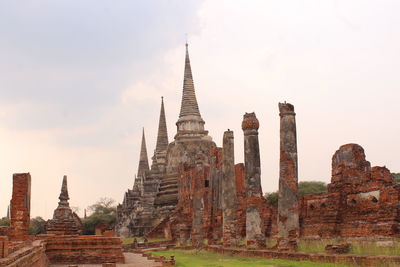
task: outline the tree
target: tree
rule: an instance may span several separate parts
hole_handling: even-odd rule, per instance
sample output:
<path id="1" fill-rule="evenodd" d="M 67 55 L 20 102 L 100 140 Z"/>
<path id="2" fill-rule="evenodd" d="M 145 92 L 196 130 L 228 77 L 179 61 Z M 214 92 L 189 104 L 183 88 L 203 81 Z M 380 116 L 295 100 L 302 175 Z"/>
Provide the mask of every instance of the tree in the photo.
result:
<path id="1" fill-rule="evenodd" d="M 6 218 L 8 217 L 4 217 L 0 219 L 0 226 L 10 226 L 10 219 Z"/>
<path id="2" fill-rule="evenodd" d="M 80 209 L 78 206 L 71 206 L 71 210 L 76 213 L 79 213 Z"/>
<path id="3" fill-rule="evenodd" d="M 110 198 L 102 198 L 94 204 L 88 207 L 88 211 L 92 212 L 89 217 L 82 219 L 83 229 L 83 234 L 90 235 L 95 233 L 95 227 L 100 223 L 105 223 L 113 227 L 116 221 L 116 206 L 114 205 L 115 201 Z"/>
<path id="4" fill-rule="evenodd" d="M 309 194 L 316 194 L 318 193 L 327 192 L 327 186 L 324 182 L 314 181 L 302 181 L 304 182 L 299 182 L 298 187 L 298 192 L 299 196 L 303 196 Z M 263 196 L 267 199 L 268 204 L 275 206 L 279 205 L 278 204 L 278 191 L 267 193 Z"/>
<path id="5" fill-rule="evenodd" d="M 263 196 L 266 198 L 268 204 L 275 206 L 279 205 L 278 204 L 278 191 L 274 192 L 267 193 Z"/>
<path id="6" fill-rule="evenodd" d="M 32 235 L 44 234 L 45 232 L 45 224 L 46 222 L 42 217 L 38 216 L 39 217 L 32 218 L 30 221 L 29 230 L 29 234 Z"/>
<path id="7" fill-rule="evenodd" d="M 324 182 L 314 181 L 303 181 L 298 183 L 298 192 L 300 196 L 303 196 L 309 194 L 315 194 L 325 192 L 327 192 L 327 186 Z"/>
<path id="8" fill-rule="evenodd" d="M 394 180 L 394 182 L 400 184 L 400 173 L 393 173 L 391 174 Z"/>

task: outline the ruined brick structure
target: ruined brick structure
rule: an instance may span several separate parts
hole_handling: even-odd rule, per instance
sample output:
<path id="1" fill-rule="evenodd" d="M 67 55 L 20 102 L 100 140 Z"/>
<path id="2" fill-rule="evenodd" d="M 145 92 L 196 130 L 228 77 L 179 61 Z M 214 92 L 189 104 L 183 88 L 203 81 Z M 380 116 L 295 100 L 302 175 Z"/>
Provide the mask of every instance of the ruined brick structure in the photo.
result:
<path id="1" fill-rule="evenodd" d="M 350 238 L 357 237 L 400 237 L 400 185 L 394 183 L 389 170 L 385 167 L 371 167 L 370 163 L 366 160 L 363 148 L 356 144 L 348 144 L 340 147 L 333 156 L 332 161 L 332 178 L 331 182 L 328 186 L 328 192 L 314 195 L 307 195 L 302 199 L 301 212 L 301 235 L 304 237 L 336 237 L 338 236 Z"/>
<path id="2" fill-rule="evenodd" d="M 124 263 L 124 259 L 121 238 L 111 237 L 109 233 L 104 232 L 101 236 L 84 236 L 78 235 L 81 231 L 81 224 L 79 218 L 70 208 L 68 202 L 69 198 L 67 186 L 67 179 L 64 175 L 58 208 L 54 211 L 53 219 L 48 221 L 46 225 L 47 234 L 33 236 L 28 234 L 30 217 L 31 177 L 29 173 L 13 174 L 13 193 L 11 203 L 11 225 L 8 227 L 2 227 L 0 233 L 0 266 L 37 267 L 45 267 L 51 264 L 69 264 L 120 263 Z"/>
<path id="3" fill-rule="evenodd" d="M 296 250 L 298 238 L 338 237 L 399 236 L 400 209 L 398 204 L 400 199 L 400 185 L 394 185 L 389 171 L 384 167 L 370 167 L 360 146 L 352 144 L 343 146 L 333 157 L 332 170 L 332 182 L 327 193 L 308 195 L 300 199 L 297 194 L 298 170 L 297 153 L 297 138 L 294 106 L 288 103 L 279 104 L 281 124 L 280 137 L 280 154 L 279 203 L 278 208 L 267 204 L 261 188 L 261 170 L 258 134 L 260 124 L 255 113 L 246 113 L 243 118 L 242 127 L 244 134 L 244 163 L 235 163 L 234 152 L 233 132 L 228 130 L 224 135 L 222 148 L 216 146 L 205 129 L 196 97 L 187 44 L 181 107 L 174 140 L 168 144 L 163 100 L 161 108 L 157 144 L 151 168 L 148 167 L 145 140 L 143 135 L 139 169 L 133 188 L 126 193 L 122 204 L 118 206 L 118 222 L 116 231 L 119 236 L 132 236 L 163 237 L 174 240 L 179 244 L 190 244 L 200 246 L 205 243 L 232 246 L 237 245 L 240 240 L 245 240 L 249 248 L 265 247 L 267 238 L 274 238 L 278 239 L 277 248 L 287 250 Z"/>
<path id="4" fill-rule="evenodd" d="M 31 191 L 31 177 L 29 173 L 18 173 L 13 175 L 13 187 L 11 205 L 11 223 L 9 228 L 8 233 L 10 240 L 24 240 L 27 238 L 30 220 L 30 213 Z"/>
<path id="5" fill-rule="evenodd" d="M 223 244 L 226 246 L 230 246 L 235 244 L 238 235 L 237 230 L 237 217 L 238 199 L 236 187 L 235 167 L 234 156 L 234 135 L 232 131 L 229 130 L 224 133 L 223 140 L 223 144 L 222 185 L 221 183 L 222 191 L 222 205 L 223 233 Z"/>
<path id="6" fill-rule="evenodd" d="M 258 136 L 259 122 L 254 113 L 246 113 L 243 118 L 242 127 L 244 134 L 244 144 L 245 176 L 246 209 L 246 238 L 247 246 L 252 248 L 265 246 L 265 229 L 262 209 L 262 205 L 264 202 L 261 185 L 261 167 Z"/>
<path id="7" fill-rule="evenodd" d="M 53 219 L 47 221 L 45 226 L 46 234 L 67 235 L 78 235 L 82 234 L 82 224 L 80 219 L 78 215 L 74 212 L 72 210 L 69 206 L 69 197 L 67 183 L 67 176 L 64 176 L 62 181 L 61 194 L 60 192 L 58 207 L 54 211 L 53 215 Z"/>
<path id="8" fill-rule="evenodd" d="M 279 187 L 278 210 L 278 238 L 277 243 L 279 249 L 289 249 L 293 250 L 297 249 L 297 245 L 299 236 L 299 223 L 298 192 L 298 173 L 297 150 L 297 139 L 294 106 L 286 102 L 284 103 L 279 103 L 280 119 L 280 164 Z"/>
<path id="9" fill-rule="evenodd" d="M 142 236 L 151 230 L 157 221 L 157 212 L 155 208 L 155 202 L 159 189 L 161 178 L 164 177 L 166 170 L 168 140 L 168 136 L 165 115 L 164 102 L 162 98 L 156 147 L 153 155 L 151 169 L 149 167 L 144 130 L 143 130 L 138 172 L 135 178 L 133 188 L 128 190 L 125 194 L 124 199 L 122 204 L 118 205 L 117 210 L 117 220 L 116 231 L 118 235 L 123 237 L 134 236 Z"/>

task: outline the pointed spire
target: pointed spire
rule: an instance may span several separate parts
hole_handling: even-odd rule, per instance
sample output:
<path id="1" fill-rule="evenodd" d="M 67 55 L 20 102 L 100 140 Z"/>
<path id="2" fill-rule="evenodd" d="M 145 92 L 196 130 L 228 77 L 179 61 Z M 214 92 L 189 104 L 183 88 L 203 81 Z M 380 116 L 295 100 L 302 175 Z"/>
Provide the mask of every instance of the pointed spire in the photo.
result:
<path id="1" fill-rule="evenodd" d="M 143 129 L 142 134 L 142 139 L 140 155 L 138 170 L 138 177 L 142 177 L 145 172 L 149 170 L 149 166 L 147 153 L 145 137 L 144 131 L 144 127 Z"/>
<path id="2" fill-rule="evenodd" d="M 201 117 L 199 110 L 198 104 L 196 98 L 195 91 L 192 74 L 189 56 L 188 48 L 188 44 L 186 42 L 186 47 L 185 68 L 184 73 L 183 92 L 182 97 L 181 108 L 179 118 L 181 118 L 185 116 L 196 116 Z"/>
<path id="3" fill-rule="evenodd" d="M 61 205 L 65 206 L 69 206 L 68 199 L 69 201 L 69 197 L 67 183 L 67 177 L 68 176 L 64 175 L 62 183 L 61 192 L 59 198 L 60 202 L 59 203 L 60 207 Z"/>
<path id="4" fill-rule="evenodd" d="M 162 98 L 161 105 L 161 109 L 160 114 L 158 132 L 156 148 L 156 152 L 159 152 L 166 151 L 168 146 L 168 135 L 166 121 L 165 114 L 163 96 Z"/>

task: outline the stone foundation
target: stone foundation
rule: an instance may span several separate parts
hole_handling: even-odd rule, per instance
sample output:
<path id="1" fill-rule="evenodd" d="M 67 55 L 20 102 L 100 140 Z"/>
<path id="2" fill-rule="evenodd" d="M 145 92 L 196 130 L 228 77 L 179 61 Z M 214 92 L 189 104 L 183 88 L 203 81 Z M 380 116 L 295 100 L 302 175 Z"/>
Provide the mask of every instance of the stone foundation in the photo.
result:
<path id="1" fill-rule="evenodd" d="M 91 264 L 114 263 L 124 263 L 124 257 L 122 251 L 122 243 L 120 239 L 116 238 L 92 236 L 56 236 L 50 237 L 50 236 L 46 238 L 46 252 L 51 264 Z"/>
<path id="2" fill-rule="evenodd" d="M 0 266 L 15 267 L 45 267 L 49 266 L 49 262 L 47 257 L 45 253 L 45 245 L 43 241 L 38 240 L 33 242 L 28 245 L 21 248 L 10 254 L 4 258 L 0 258 Z"/>

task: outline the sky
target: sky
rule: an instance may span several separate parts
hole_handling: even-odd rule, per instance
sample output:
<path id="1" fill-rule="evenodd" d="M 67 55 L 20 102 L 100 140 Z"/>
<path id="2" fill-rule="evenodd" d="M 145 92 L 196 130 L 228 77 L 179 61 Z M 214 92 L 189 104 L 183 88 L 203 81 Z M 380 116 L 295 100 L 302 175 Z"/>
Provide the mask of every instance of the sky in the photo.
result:
<path id="1" fill-rule="evenodd" d="M 78 214 L 82 216 L 85 208 L 103 197 L 110 197 L 121 203 L 125 191 L 133 186 L 134 176 L 137 171 L 142 127 L 145 128 L 149 158 L 155 147 L 161 99 L 164 95 L 169 141 L 173 140 L 180 107 L 186 39 L 188 43 L 197 98 L 206 129 L 218 146 L 222 146 L 223 132 L 229 128 L 235 133 L 235 162 L 243 162 L 243 137 L 241 123 L 244 112 L 255 112 L 260 122 L 259 131 L 263 192 L 277 191 L 279 174 L 279 102 L 287 101 L 296 107 L 299 167 L 299 181 L 330 181 L 332 155 L 342 144 L 357 143 L 362 146 L 372 166 L 385 166 L 393 172 L 400 172 L 400 123 L 400 74 L 400 1 L 342 0 L 223 1 L 167 0 L 120 1 L 34 0 L 19 1 L 1 0 L 0 7 L 0 217 L 5 215 L 11 197 L 13 173 L 30 172 L 32 179 L 31 216 L 50 218 L 57 205 L 63 175 L 67 175 L 71 206 L 79 208 Z"/>

